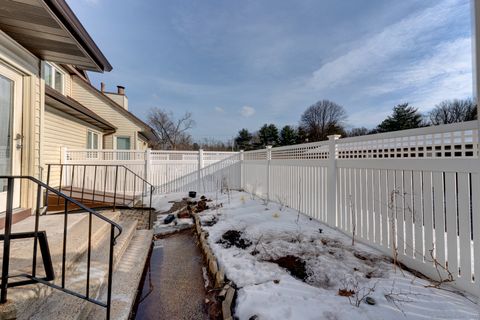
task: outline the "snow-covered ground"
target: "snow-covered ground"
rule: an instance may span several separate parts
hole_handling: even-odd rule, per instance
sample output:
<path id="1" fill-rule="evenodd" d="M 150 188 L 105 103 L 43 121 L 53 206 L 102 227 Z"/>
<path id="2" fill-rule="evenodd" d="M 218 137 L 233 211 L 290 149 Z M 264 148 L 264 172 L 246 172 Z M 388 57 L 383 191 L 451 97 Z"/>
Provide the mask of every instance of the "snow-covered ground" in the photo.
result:
<path id="1" fill-rule="evenodd" d="M 448 287 L 441 289 L 427 287 L 430 283 L 405 271 L 395 270 L 391 262 L 378 251 L 358 243 L 352 247 L 350 238 L 289 208 L 283 208 L 277 203 L 268 203 L 244 193 L 232 192 L 230 196 L 224 195 L 206 195 L 221 203 L 224 207 L 200 213 L 203 222 L 215 218 L 219 221 L 211 227 L 203 226 L 209 233 L 208 241 L 227 277 L 236 283 L 239 288 L 235 313 L 240 320 L 257 319 L 349 319 L 480 319 L 479 307 L 472 302 L 473 298 L 450 292 L 454 288 Z M 285 269 L 270 261 L 289 255 L 301 258 L 305 263 L 307 275 L 305 281 L 295 278 Z M 243 238 L 250 241 L 251 245 L 244 249 L 219 243 L 224 233 L 229 230 L 241 231 Z M 375 300 L 375 305 L 369 305 L 363 300 L 357 308 L 355 294 L 349 298 L 338 294 L 340 289 L 357 291 L 359 297 L 369 292 L 369 296 Z M 180 195 L 154 199 L 156 206 L 164 208 L 167 201 Z"/>

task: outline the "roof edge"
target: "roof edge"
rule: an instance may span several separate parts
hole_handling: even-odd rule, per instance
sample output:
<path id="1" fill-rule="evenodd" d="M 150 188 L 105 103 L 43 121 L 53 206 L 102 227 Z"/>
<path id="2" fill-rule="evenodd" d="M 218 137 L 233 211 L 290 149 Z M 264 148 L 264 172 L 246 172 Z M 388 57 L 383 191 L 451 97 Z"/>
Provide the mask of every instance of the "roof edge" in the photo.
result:
<path id="1" fill-rule="evenodd" d="M 64 0 L 43 0 L 43 2 L 58 18 L 75 38 L 84 48 L 98 66 L 101 72 L 106 71 L 112 71 L 112 66 L 93 40 L 69 6 Z"/>
<path id="2" fill-rule="evenodd" d="M 45 94 L 46 98 L 50 98 L 59 103 L 66 106 L 79 113 L 91 119 L 98 124 L 93 124 L 95 125 L 103 130 L 107 133 L 112 133 L 116 131 L 117 127 L 116 127 L 83 105 L 79 102 L 69 97 L 65 96 L 59 92 L 49 86 L 45 86 Z M 52 104 L 51 107 L 56 108 Z"/>

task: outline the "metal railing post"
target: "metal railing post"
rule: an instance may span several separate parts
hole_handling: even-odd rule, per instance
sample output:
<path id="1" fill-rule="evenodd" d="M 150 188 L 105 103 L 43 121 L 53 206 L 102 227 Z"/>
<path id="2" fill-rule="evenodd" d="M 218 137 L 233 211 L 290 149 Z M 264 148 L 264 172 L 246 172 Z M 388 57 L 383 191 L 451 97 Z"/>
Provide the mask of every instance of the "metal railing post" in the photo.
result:
<path id="1" fill-rule="evenodd" d="M 336 196 L 337 198 L 336 189 L 336 160 L 337 156 L 336 147 L 336 140 L 340 138 L 340 135 L 329 135 L 329 157 L 328 161 L 327 190 L 327 223 L 332 226 L 337 226 L 337 219 Z"/>
<path id="2" fill-rule="evenodd" d="M 117 193 L 118 171 L 118 165 L 116 165 L 115 172 L 114 190 L 113 201 L 113 211 L 117 210 L 116 209 L 116 199 Z"/>
<path id="3" fill-rule="evenodd" d="M 152 229 L 153 225 L 152 205 L 152 199 L 154 187 L 152 186 L 150 186 L 150 193 L 149 210 L 149 229 Z"/>
<path id="4" fill-rule="evenodd" d="M 10 243 L 11 230 L 12 224 L 13 198 L 14 188 L 14 179 L 10 176 L 7 180 L 7 200 L 5 220 L 4 237 L 3 259 L 2 270 L 2 275 L 0 287 L 0 303 L 7 303 L 7 290 L 9 274 Z"/>
<path id="5" fill-rule="evenodd" d="M 110 319 L 111 309 L 112 286 L 113 276 L 113 258 L 115 241 L 114 232 L 115 229 L 113 225 L 111 225 L 110 234 L 109 260 L 108 263 L 108 275 L 107 294 L 106 319 L 108 320 Z"/>

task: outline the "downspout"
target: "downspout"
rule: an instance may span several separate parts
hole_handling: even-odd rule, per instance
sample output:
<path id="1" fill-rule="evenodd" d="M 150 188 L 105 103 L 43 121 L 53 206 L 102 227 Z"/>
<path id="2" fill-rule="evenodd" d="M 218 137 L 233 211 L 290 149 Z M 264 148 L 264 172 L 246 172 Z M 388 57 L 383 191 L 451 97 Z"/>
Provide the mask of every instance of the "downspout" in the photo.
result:
<path id="1" fill-rule="evenodd" d="M 473 83 L 473 90 L 474 99 L 477 105 L 477 159 L 478 157 L 477 166 L 477 172 L 473 172 L 478 176 L 474 183 L 472 183 L 472 188 L 476 188 L 478 192 L 479 187 L 478 183 L 480 172 L 480 156 L 478 153 L 478 147 L 480 139 L 480 113 L 479 106 L 480 108 L 479 97 L 480 73 L 477 68 L 480 64 L 480 5 L 479 0 L 471 0 L 472 16 L 472 61 Z M 480 237 L 477 232 L 474 236 L 475 249 L 474 253 L 474 257 L 480 256 L 480 249 L 479 243 Z M 477 303 L 480 303 L 480 282 L 475 277 L 475 285 L 477 289 Z M 477 203 L 472 203 L 472 206 L 480 207 L 478 194 L 472 194 L 474 199 L 471 199 Z M 479 225 L 479 221 L 478 212 L 474 218 L 473 225 Z M 476 262 L 474 266 L 480 266 Z M 475 269 L 475 273 L 479 271 Z"/>

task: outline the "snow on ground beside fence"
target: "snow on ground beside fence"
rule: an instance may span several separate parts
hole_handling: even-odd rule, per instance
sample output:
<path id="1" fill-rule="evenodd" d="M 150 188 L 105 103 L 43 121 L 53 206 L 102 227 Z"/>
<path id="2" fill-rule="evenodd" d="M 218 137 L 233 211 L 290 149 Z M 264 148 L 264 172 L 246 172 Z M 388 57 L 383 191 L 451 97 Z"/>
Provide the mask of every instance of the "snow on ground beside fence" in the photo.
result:
<path id="1" fill-rule="evenodd" d="M 445 290 L 425 287 L 431 284 L 426 280 L 418 278 L 406 271 L 394 270 L 393 264 L 378 251 L 361 244 L 351 245 L 351 239 L 319 222 L 275 203 L 266 204 L 262 199 L 253 199 L 246 193 L 232 192 L 230 197 L 222 193 L 217 200 L 223 204 L 223 208 L 202 213 L 202 221 L 211 220 L 214 215 L 219 221 L 211 227 L 202 227 L 209 232 L 209 242 L 228 278 L 234 281 L 239 288 L 235 315 L 242 320 L 247 320 L 256 315 L 261 319 L 403 319 L 480 319 L 478 306 L 472 302 L 473 298 L 448 291 L 454 289 L 447 286 Z M 305 261 L 306 273 L 305 281 L 300 280 L 275 263 L 267 260 L 275 260 L 288 255 L 295 256 Z M 360 293 L 374 289 L 370 296 L 375 299 L 377 305 L 369 305 L 363 302 L 357 307 L 351 304 L 348 298 L 339 295 L 339 289 L 352 289 L 357 282 Z M 245 249 L 218 243 L 227 230 L 236 230 L 243 233 L 241 238 L 252 243 Z M 158 196 L 154 201 L 155 205 L 162 208 L 171 197 Z M 209 194 L 214 201 L 217 195 Z M 355 296 L 351 296 L 354 305 Z"/>

